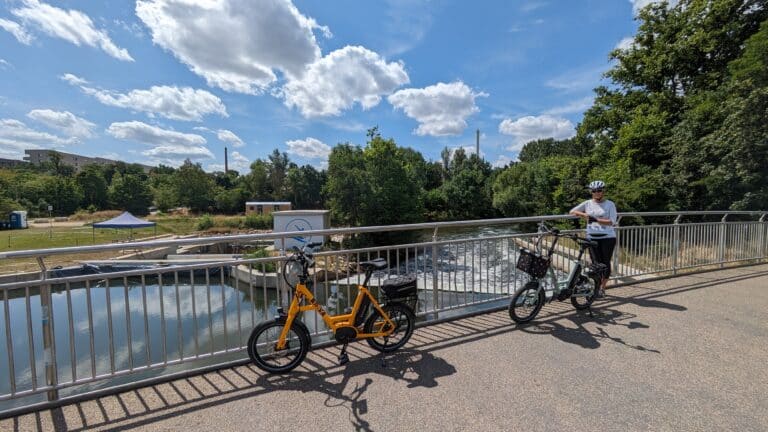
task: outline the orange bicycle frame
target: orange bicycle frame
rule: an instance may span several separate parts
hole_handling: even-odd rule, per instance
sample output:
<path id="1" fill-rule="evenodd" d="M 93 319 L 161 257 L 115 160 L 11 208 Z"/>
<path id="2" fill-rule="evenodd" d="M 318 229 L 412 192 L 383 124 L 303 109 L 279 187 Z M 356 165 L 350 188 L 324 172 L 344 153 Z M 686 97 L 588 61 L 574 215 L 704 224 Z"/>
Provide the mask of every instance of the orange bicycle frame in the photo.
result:
<path id="1" fill-rule="evenodd" d="M 375 333 L 357 333 L 357 339 L 377 337 L 385 337 L 391 334 L 396 327 L 388 315 L 381 307 L 377 300 L 373 297 L 368 289 L 362 285 L 358 285 L 358 293 L 350 313 L 346 314 L 333 315 L 329 315 L 320 304 L 316 301 L 314 296 L 303 283 L 298 283 L 287 314 L 287 319 L 277 342 L 277 349 L 284 349 L 289 331 L 295 318 L 299 312 L 314 310 L 318 312 L 329 329 L 335 332 L 338 328 L 346 326 L 354 326 L 354 320 L 357 313 L 363 302 L 363 298 L 367 296 L 370 300 L 371 304 L 385 321 L 377 325 L 379 327 Z M 308 304 L 301 305 L 305 298 Z M 381 330 L 385 328 L 385 325 L 387 330 Z"/>

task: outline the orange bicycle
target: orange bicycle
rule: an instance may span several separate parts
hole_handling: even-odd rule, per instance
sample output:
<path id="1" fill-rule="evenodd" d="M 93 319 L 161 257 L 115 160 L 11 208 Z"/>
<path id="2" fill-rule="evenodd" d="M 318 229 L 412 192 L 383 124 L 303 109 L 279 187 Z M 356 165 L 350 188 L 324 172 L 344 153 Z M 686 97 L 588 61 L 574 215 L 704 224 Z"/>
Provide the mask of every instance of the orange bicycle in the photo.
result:
<path id="1" fill-rule="evenodd" d="M 349 342 L 360 339 L 366 339 L 370 346 L 383 353 L 395 351 L 405 345 L 412 335 L 415 324 L 415 316 L 413 308 L 409 303 L 415 304 L 418 298 L 415 276 L 385 280 L 381 287 L 381 294 L 385 301 L 381 305 L 367 288 L 373 271 L 387 268 L 387 260 L 379 259 L 358 263 L 360 269 L 365 272 L 365 279 L 362 285 L 358 285 L 358 292 L 352 308 L 339 315 L 329 315 L 317 301 L 307 286 L 309 279 L 309 269 L 314 266 L 313 254 L 309 251 L 321 243 L 309 243 L 302 249 L 294 248 L 294 252 L 283 266 L 283 275 L 289 286 L 295 290 L 287 314 L 282 307 L 278 309 L 278 316 L 273 320 L 261 322 L 252 332 L 247 343 L 248 356 L 261 369 L 271 373 L 283 373 L 291 371 L 303 361 L 311 346 L 310 332 L 303 322 L 297 318 L 300 312 L 313 310 L 317 312 L 334 335 L 335 340 L 343 345 L 339 360 L 341 365 L 349 361 L 346 349 Z M 295 276 L 298 280 L 290 280 Z"/>

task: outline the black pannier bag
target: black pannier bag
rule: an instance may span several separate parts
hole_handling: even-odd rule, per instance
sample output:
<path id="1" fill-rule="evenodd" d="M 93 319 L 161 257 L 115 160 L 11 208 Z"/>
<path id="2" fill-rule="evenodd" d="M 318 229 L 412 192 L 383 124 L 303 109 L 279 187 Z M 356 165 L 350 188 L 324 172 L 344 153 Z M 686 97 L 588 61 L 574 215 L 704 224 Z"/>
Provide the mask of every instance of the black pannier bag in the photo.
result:
<path id="1" fill-rule="evenodd" d="M 530 275 L 535 278 L 542 278 L 546 273 L 550 264 L 549 258 L 544 257 L 525 248 L 521 248 L 519 254 L 516 266 L 516 268 Z"/>
<path id="2" fill-rule="evenodd" d="M 415 313 L 418 299 L 417 286 L 417 277 L 414 275 L 402 275 L 384 280 L 381 286 L 381 294 L 388 300 L 395 302 L 400 302 L 408 305 Z"/>

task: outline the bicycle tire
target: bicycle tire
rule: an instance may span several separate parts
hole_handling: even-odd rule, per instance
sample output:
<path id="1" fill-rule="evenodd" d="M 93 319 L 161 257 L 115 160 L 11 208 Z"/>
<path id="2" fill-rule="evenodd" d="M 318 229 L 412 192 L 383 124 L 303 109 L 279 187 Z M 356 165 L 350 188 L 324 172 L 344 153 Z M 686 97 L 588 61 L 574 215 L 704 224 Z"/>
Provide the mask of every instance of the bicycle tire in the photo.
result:
<path id="1" fill-rule="evenodd" d="M 599 283 L 595 280 L 591 279 L 587 279 L 590 283 L 594 285 L 592 293 L 590 296 L 582 297 L 571 297 L 571 302 L 575 309 L 580 310 L 584 310 L 590 307 L 594 301 L 597 297 L 599 287 Z M 579 303 L 580 299 L 582 299 L 584 303 Z"/>
<path id="2" fill-rule="evenodd" d="M 286 323 L 280 320 L 261 322 L 251 333 L 247 346 L 248 355 L 257 367 L 269 373 L 288 373 L 302 363 L 307 354 L 310 345 L 309 336 L 304 327 L 294 322 L 291 326 L 288 336 L 286 349 L 279 352 L 274 350 L 278 338 Z M 287 359 L 286 363 L 280 363 L 280 359 Z M 265 334 L 266 338 L 262 339 Z"/>
<path id="3" fill-rule="evenodd" d="M 400 348 L 406 344 L 412 335 L 415 327 L 415 317 L 414 313 L 410 307 L 401 303 L 395 302 L 381 306 L 384 311 L 395 324 L 396 327 L 390 336 L 378 338 L 371 337 L 366 339 L 370 346 L 380 352 L 391 352 Z M 364 333 L 375 333 L 374 326 L 379 322 L 384 322 L 383 318 L 378 311 L 374 309 L 374 311 L 367 319 L 364 325 Z M 390 344 L 388 340 L 397 334 L 401 336 L 397 342 Z M 384 339 L 382 343 L 379 339 Z"/>
<path id="4" fill-rule="evenodd" d="M 519 324 L 528 322 L 534 319 L 541 309 L 546 300 L 544 290 L 539 290 L 539 283 L 536 281 L 530 281 L 517 291 L 510 302 L 508 309 L 509 315 L 512 320 Z M 519 314 L 518 311 L 523 306 L 533 306 L 532 310 L 526 315 Z M 535 296 L 536 300 L 536 303 L 532 305 L 529 302 L 537 291 L 539 293 Z"/>

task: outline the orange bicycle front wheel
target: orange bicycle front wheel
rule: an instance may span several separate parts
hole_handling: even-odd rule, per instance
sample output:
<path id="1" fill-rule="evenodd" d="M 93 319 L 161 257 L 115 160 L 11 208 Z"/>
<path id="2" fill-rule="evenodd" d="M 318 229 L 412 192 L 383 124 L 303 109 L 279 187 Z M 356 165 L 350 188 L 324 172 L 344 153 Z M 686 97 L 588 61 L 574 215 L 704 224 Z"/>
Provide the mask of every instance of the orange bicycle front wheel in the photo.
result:
<path id="1" fill-rule="evenodd" d="M 285 325 L 285 321 L 274 320 L 261 323 L 252 332 L 248 341 L 247 348 L 249 356 L 256 366 L 265 371 L 272 373 L 285 373 L 292 370 L 302 363 L 307 354 L 310 345 L 309 336 L 304 329 L 294 322 L 291 327 L 286 338 L 286 346 L 282 349 L 277 348 L 279 337 Z"/>

